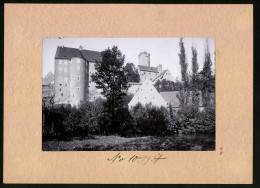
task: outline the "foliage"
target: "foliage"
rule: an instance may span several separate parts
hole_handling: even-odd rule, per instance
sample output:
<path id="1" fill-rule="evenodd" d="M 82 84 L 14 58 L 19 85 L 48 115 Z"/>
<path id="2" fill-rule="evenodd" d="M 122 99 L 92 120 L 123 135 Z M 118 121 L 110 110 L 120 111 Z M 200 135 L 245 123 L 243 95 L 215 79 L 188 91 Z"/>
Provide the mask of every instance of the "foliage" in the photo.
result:
<path id="1" fill-rule="evenodd" d="M 199 97 L 197 97 L 197 96 L 199 89 L 199 79 L 198 70 L 199 68 L 197 60 L 197 56 L 198 54 L 196 49 L 193 45 L 191 49 L 192 51 L 192 75 L 191 82 L 192 98 L 192 102 L 196 110 L 197 109 L 198 111 L 199 103 Z"/>
<path id="2" fill-rule="evenodd" d="M 98 121 L 103 111 L 103 105 L 104 101 L 101 99 L 97 99 L 96 101 L 92 102 L 85 101 L 80 104 L 78 108 L 72 107 L 69 105 L 55 105 L 47 107 L 43 107 L 43 115 L 44 121 L 43 132 L 47 135 L 73 136 L 81 135 L 82 136 L 87 136 L 91 133 L 100 133 L 100 127 Z"/>
<path id="3" fill-rule="evenodd" d="M 127 63 L 124 68 L 125 73 L 127 78 L 127 82 L 140 82 L 140 77 L 137 69 L 133 63 Z"/>
<path id="4" fill-rule="evenodd" d="M 143 105 L 139 103 L 132 108 L 131 108 L 130 112 L 136 123 L 136 132 L 140 134 L 157 135 L 161 135 L 165 133 L 166 131 L 167 126 L 168 122 L 168 117 L 167 119 L 168 112 L 166 108 L 162 107 L 160 107 L 152 106 L 152 104 L 148 104 L 144 106 L 141 106 Z"/>
<path id="5" fill-rule="evenodd" d="M 200 74 L 201 76 L 201 84 L 200 88 L 202 92 L 203 101 L 203 105 L 207 107 L 210 105 L 210 94 L 213 90 L 215 93 L 215 77 L 216 76 L 212 75 L 211 65 L 212 66 L 211 56 L 209 48 L 208 40 L 206 40 L 206 44 L 204 57 L 204 61 L 203 68 Z"/>
<path id="6" fill-rule="evenodd" d="M 176 133 L 174 132 L 185 133 L 214 133 L 215 131 L 215 109 L 213 108 L 209 108 L 208 111 L 202 110 L 204 111 L 198 111 L 196 106 L 194 105 L 188 105 L 176 112 L 175 115 L 171 117 L 167 129 L 170 133 Z"/>
<path id="7" fill-rule="evenodd" d="M 104 105 L 104 114 L 108 117 L 103 117 L 102 119 L 108 128 L 104 130 L 110 129 L 113 132 L 117 132 L 122 122 L 120 122 L 116 119 L 121 115 L 120 113 L 123 107 L 123 99 L 126 95 L 127 85 L 127 78 L 124 72 L 123 67 L 125 56 L 120 52 L 116 46 L 109 48 L 102 52 L 101 53 L 101 57 L 102 55 L 101 61 L 96 62 L 95 66 L 96 70 L 95 74 L 91 75 L 92 80 L 96 83 L 97 88 L 102 90 L 101 94 L 106 98 Z"/>
<path id="8" fill-rule="evenodd" d="M 181 67 L 181 72 L 182 80 L 184 84 L 184 87 L 188 87 L 189 83 L 188 74 L 187 72 L 188 66 L 186 58 L 186 55 L 184 45 L 183 38 L 181 38 L 179 43 L 180 49 L 180 53 L 178 54 L 179 56 L 179 63 Z"/>
<path id="9" fill-rule="evenodd" d="M 188 104 L 190 95 L 189 83 L 189 79 L 187 71 L 188 66 L 186 58 L 185 48 L 184 47 L 183 38 L 181 38 L 179 44 L 180 48 L 179 59 L 179 63 L 181 67 L 181 73 L 183 84 L 180 89 L 180 90 L 179 94 L 176 95 L 180 102 L 180 108 L 183 108 Z"/>
<path id="10" fill-rule="evenodd" d="M 179 91 L 181 87 L 181 83 L 179 82 L 175 83 L 175 82 L 164 79 L 162 80 L 157 80 L 155 84 L 156 85 L 154 85 L 158 92 L 174 91 Z"/>

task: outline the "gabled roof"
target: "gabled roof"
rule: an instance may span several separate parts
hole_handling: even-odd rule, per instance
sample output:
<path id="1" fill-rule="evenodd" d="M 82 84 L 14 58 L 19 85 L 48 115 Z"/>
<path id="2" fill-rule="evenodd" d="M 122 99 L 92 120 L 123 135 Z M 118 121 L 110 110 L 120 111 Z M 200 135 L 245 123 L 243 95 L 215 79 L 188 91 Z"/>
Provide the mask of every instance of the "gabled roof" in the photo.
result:
<path id="1" fill-rule="evenodd" d="M 99 60 L 101 57 L 101 53 L 100 52 L 87 50 L 82 50 L 81 52 L 84 58 L 88 61 L 92 61 Z"/>
<path id="2" fill-rule="evenodd" d="M 158 79 L 162 79 L 164 75 L 168 69 L 164 70 L 163 71 L 163 72 L 157 76 L 153 81 L 152 79 L 152 82 L 156 82 Z"/>
<path id="3" fill-rule="evenodd" d="M 168 105 L 170 104 L 173 106 L 171 107 L 178 108 L 180 106 L 180 102 L 178 98 L 177 99 L 177 94 L 179 94 L 179 91 L 173 91 L 169 92 L 160 92 L 161 95 L 167 103 Z M 203 106 L 202 101 L 202 95 L 201 91 L 199 91 L 196 96 L 199 98 L 199 105 L 200 107 Z M 192 92 L 191 90 L 189 100 L 189 104 L 193 103 L 192 102 Z"/>
<path id="4" fill-rule="evenodd" d="M 180 103 L 179 104 L 179 99 L 177 97 L 177 93 L 178 95 L 179 91 L 172 91 L 170 92 L 160 92 L 160 93 L 163 98 L 167 103 L 168 105 L 171 104 L 173 108 L 174 107 L 179 107 Z"/>
<path id="5" fill-rule="evenodd" d="M 140 71 L 144 71 L 151 72 L 159 73 L 158 68 L 157 67 L 153 67 L 141 65 L 138 65 Z"/>
<path id="6" fill-rule="evenodd" d="M 76 57 L 84 59 L 83 58 L 83 57 L 79 49 L 73 48 L 64 47 L 58 46 L 57 49 L 55 57 L 55 59 L 71 59 L 72 57 Z"/>
<path id="7" fill-rule="evenodd" d="M 54 74 L 51 72 L 50 72 L 42 79 L 42 83 L 43 85 L 47 85 L 54 81 Z"/>
<path id="8" fill-rule="evenodd" d="M 145 105 L 151 103 L 152 103 L 152 105 L 160 107 L 161 106 L 167 107 L 167 103 L 166 102 L 153 85 L 151 81 L 149 80 L 145 80 L 140 87 L 139 87 L 131 101 L 128 104 L 129 108 L 133 107 L 134 106 L 138 103 L 142 103 L 140 104 Z"/>
<path id="9" fill-rule="evenodd" d="M 55 57 L 55 59 L 70 59 L 74 57 L 76 57 L 84 59 L 88 61 L 94 61 L 99 59 L 101 55 L 101 53 L 96 51 L 86 50 L 80 50 L 76 48 L 72 48 L 59 46 L 58 45 Z"/>

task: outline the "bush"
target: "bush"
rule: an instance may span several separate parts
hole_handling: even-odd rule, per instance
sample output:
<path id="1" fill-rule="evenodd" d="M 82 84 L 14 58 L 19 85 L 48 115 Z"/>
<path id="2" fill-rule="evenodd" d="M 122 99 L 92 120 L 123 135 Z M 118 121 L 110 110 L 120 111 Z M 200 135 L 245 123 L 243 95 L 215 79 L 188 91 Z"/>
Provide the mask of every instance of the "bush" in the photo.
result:
<path id="1" fill-rule="evenodd" d="M 168 113 L 167 109 L 163 107 L 159 108 L 150 104 L 143 106 L 139 103 L 137 105 L 132 108 L 131 108 L 130 112 L 136 123 L 136 133 L 140 134 L 151 135 L 160 135 L 164 134 L 167 130 L 168 119 L 167 117 Z"/>

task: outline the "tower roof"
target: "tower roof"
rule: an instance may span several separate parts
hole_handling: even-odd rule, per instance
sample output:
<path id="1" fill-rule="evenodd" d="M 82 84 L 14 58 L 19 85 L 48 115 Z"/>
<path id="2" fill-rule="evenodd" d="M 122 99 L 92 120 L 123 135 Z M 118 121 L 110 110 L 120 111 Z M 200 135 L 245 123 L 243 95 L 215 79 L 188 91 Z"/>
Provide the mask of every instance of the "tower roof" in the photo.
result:
<path id="1" fill-rule="evenodd" d="M 144 51 L 142 52 L 140 52 L 138 56 L 142 54 L 145 54 L 150 55 L 148 52 Z"/>

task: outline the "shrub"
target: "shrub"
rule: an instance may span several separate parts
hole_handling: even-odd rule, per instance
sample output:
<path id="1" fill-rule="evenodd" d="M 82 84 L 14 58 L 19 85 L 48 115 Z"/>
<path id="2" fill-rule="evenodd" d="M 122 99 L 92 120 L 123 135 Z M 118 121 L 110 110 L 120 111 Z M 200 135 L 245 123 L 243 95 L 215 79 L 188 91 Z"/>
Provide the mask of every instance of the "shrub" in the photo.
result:
<path id="1" fill-rule="evenodd" d="M 152 106 L 152 104 L 148 104 L 144 106 L 142 106 L 139 102 L 137 105 L 132 108 L 131 108 L 130 112 L 136 123 L 136 132 L 140 134 L 157 135 L 161 135 L 165 133 L 167 129 L 168 120 L 167 118 L 168 112 L 166 108 L 162 107 L 159 108 L 155 106 Z"/>

